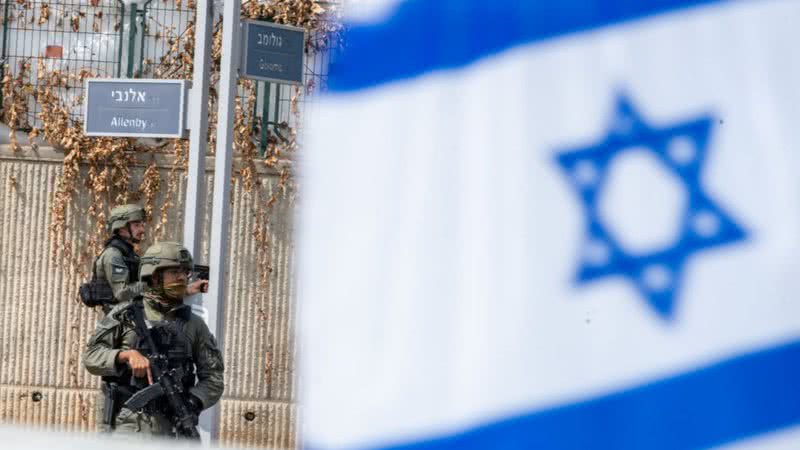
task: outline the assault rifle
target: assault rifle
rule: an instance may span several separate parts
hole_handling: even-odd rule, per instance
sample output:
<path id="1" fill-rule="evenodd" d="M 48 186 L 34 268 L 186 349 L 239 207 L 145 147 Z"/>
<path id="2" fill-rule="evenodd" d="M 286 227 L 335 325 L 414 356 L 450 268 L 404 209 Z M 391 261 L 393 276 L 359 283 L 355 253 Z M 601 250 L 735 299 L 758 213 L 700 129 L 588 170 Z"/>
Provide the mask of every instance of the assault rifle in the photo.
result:
<path id="1" fill-rule="evenodd" d="M 197 279 L 209 280 L 209 275 L 210 269 L 208 265 L 195 264 L 193 267 L 193 273 Z"/>
<path id="2" fill-rule="evenodd" d="M 190 281 L 202 280 L 209 281 L 209 275 L 210 269 L 208 265 L 195 264 L 193 267 L 191 276 Z M 204 293 L 207 292 L 208 285 L 207 284 L 203 286 L 202 292 Z"/>
<path id="3" fill-rule="evenodd" d="M 156 400 L 164 398 L 168 409 L 166 412 L 179 436 L 199 440 L 200 436 L 196 428 L 198 421 L 197 413 L 188 403 L 182 380 L 185 371 L 179 368 L 169 368 L 167 356 L 159 352 L 150 331 L 144 321 L 144 312 L 141 300 L 135 300 L 132 306 L 135 326 L 137 335 L 144 338 L 147 344 L 149 353 L 145 355 L 149 360 L 154 383 L 136 392 L 125 402 L 124 406 L 134 412 L 141 410 Z"/>

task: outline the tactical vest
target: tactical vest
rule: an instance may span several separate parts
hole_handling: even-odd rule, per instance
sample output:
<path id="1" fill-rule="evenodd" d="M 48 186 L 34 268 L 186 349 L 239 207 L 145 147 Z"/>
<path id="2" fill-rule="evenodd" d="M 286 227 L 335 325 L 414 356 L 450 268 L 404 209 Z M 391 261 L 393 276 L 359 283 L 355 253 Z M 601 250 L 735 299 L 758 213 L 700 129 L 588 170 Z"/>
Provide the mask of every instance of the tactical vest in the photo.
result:
<path id="1" fill-rule="evenodd" d="M 105 248 L 112 247 L 120 251 L 124 262 L 128 269 L 129 283 L 133 283 L 138 281 L 139 275 L 140 258 L 134 251 L 133 246 L 117 236 L 114 236 L 105 243 Z M 97 268 L 94 266 L 93 270 Z"/>
<path id="2" fill-rule="evenodd" d="M 81 285 L 79 289 L 79 295 L 83 303 L 88 307 L 102 306 L 104 313 L 108 313 L 115 303 L 113 290 L 106 278 L 100 279 L 97 275 L 97 267 L 99 256 L 94 261 L 92 265 L 92 276 L 91 280 Z M 117 249 L 122 255 L 122 259 L 128 270 L 128 283 L 135 283 L 138 279 L 140 260 L 138 256 L 134 251 L 132 245 L 126 242 L 118 236 L 114 236 L 105 243 L 104 250 L 110 247 Z"/>
<path id="3" fill-rule="evenodd" d="M 195 385 L 196 381 L 193 356 L 192 345 L 184 331 L 192 311 L 186 307 L 175 320 L 147 321 L 149 332 L 157 349 L 149 349 L 146 337 L 140 336 L 138 331 L 134 348 L 144 355 L 160 354 L 166 356 L 167 365 L 170 370 L 175 369 L 182 374 L 181 383 L 186 391 Z M 147 380 L 133 378 L 131 384 L 137 388 L 146 387 Z M 143 302 L 138 299 L 131 303 L 130 310 L 137 307 L 136 302 Z"/>
<path id="4" fill-rule="evenodd" d="M 139 296 L 119 313 L 120 321 L 133 328 L 136 333 L 136 339 L 132 348 L 149 357 L 154 354 L 166 355 L 168 370 L 174 369 L 182 375 L 180 380 L 185 393 L 196 384 L 192 346 L 184 331 L 186 325 L 191 315 L 191 311 L 187 308 L 173 321 L 145 321 L 149 327 L 149 331 L 156 349 L 150 349 L 145 336 L 140 335 L 139 331 L 135 324 L 136 307 L 144 318 L 143 298 Z M 113 428 L 114 420 L 124 404 L 136 391 L 147 387 L 147 380 L 133 377 L 130 370 L 127 366 L 120 377 L 103 377 L 104 384 L 103 389 L 106 399 L 104 407 L 104 424 Z M 147 406 L 150 413 L 167 410 L 167 406 L 163 400 Z"/>

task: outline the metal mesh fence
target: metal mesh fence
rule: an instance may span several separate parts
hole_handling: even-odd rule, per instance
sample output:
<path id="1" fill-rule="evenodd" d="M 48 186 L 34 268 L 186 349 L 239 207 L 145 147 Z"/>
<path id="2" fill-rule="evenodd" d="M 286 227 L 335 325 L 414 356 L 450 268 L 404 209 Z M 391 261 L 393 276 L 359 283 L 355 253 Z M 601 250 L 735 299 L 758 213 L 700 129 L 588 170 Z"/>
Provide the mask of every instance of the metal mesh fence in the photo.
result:
<path id="1" fill-rule="evenodd" d="M 70 75 L 65 86 L 59 89 L 63 100 L 69 106 L 74 119 L 82 117 L 83 80 L 86 76 L 191 79 L 193 44 L 194 3 L 180 0 L 149 0 L 125 5 L 121 0 L 52 0 L 48 1 L 4 0 L 3 5 L 4 17 L 2 57 L 4 71 L 28 87 L 27 92 L 34 93 L 40 82 L 39 70 L 58 71 Z M 313 99 L 314 95 L 326 89 L 330 49 L 338 45 L 327 31 L 338 18 L 323 16 L 322 30 L 308 36 L 305 65 L 305 81 L 303 86 L 292 86 L 260 81 L 253 84 L 257 99 L 254 109 L 253 131 L 259 140 L 262 154 L 270 141 L 286 140 L 289 128 L 302 135 L 300 116 L 305 104 Z M 33 95 L 29 95 L 23 112 L 12 126 L 23 130 L 38 126 L 38 107 Z M 340 1 L 318 2 L 330 11 L 340 7 Z"/>
<path id="2" fill-rule="evenodd" d="M 65 78 L 59 89 L 59 94 L 73 116 L 79 118 L 81 114 L 81 101 L 83 90 L 83 79 L 87 76 L 115 76 L 119 70 L 122 31 L 121 20 L 123 13 L 121 3 L 107 0 L 61 0 L 49 1 L 5 0 L 3 4 L 2 76 L 10 75 L 23 93 L 32 94 L 36 91 L 44 75 L 41 71 L 54 71 L 73 75 Z M 37 126 L 39 108 L 32 95 L 28 95 L 22 106 L 23 111 L 17 117 L 15 128 L 25 130 Z M 4 110 L 9 99 L 3 99 Z"/>
<path id="3" fill-rule="evenodd" d="M 192 54 L 194 42 L 190 37 L 189 25 L 194 23 L 196 10 L 181 3 L 172 1 L 168 3 L 162 0 L 145 2 L 140 10 L 137 30 L 138 36 L 134 40 L 137 48 L 129 62 L 133 77 L 160 78 L 192 78 L 191 65 L 181 58 L 181 53 Z"/>

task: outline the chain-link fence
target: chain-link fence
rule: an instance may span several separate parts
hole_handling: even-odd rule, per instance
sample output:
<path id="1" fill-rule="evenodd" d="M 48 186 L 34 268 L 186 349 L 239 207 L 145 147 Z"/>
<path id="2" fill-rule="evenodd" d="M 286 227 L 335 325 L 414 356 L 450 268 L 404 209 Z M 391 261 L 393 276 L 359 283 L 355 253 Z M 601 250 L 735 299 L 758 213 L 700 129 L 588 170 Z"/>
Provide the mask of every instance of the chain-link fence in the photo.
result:
<path id="1" fill-rule="evenodd" d="M 33 97 L 44 75 L 43 71 L 69 74 L 60 85 L 59 94 L 74 116 L 79 117 L 81 113 L 81 101 L 83 90 L 83 78 L 90 76 L 115 76 L 120 71 L 123 8 L 122 3 L 96 0 L 65 0 L 49 1 L 5 0 L 3 4 L 2 67 L 2 79 L 11 76 L 19 94 L 27 94 L 27 98 L 19 102 L 14 128 L 25 130 L 37 126 L 39 107 Z M 10 99 L 5 98 L 3 102 L 4 111 Z"/>
<path id="2" fill-rule="evenodd" d="M 148 1 L 144 3 L 138 14 L 137 27 L 134 32 L 139 34 L 133 40 L 135 48 L 129 61 L 128 73 L 137 78 L 182 78 L 191 79 L 191 61 L 187 61 L 183 55 L 193 54 L 194 41 L 191 27 L 195 21 L 196 10 L 178 2 L 168 2 L 160 1 Z"/>

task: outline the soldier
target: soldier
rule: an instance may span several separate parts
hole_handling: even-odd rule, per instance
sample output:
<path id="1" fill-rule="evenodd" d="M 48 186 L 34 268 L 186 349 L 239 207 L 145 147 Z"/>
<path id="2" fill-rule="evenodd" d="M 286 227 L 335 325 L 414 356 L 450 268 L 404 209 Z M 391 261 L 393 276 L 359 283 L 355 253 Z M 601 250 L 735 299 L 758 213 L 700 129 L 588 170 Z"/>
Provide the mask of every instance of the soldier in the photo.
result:
<path id="1" fill-rule="evenodd" d="M 102 303 L 103 312 L 107 314 L 117 303 L 129 301 L 143 291 L 144 285 L 138 280 L 139 270 L 139 256 L 135 253 L 133 245 L 139 243 L 144 238 L 145 230 L 145 212 L 143 208 L 134 204 L 127 204 L 112 208 L 108 222 L 108 230 L 112 235 L 106 242 L 103 250 L 95 261 L 93 268 L 95 280 L 105 280 L 111 288 L 113 295 L 112 301 Z"/>
<path id="2" fill-rule="evenodd" d="M 112 208 L 107 224 L 108 231 L 112 235 L 106 242 L 103 250 L 93 262 L 93 279 L 81 287 L 80 294 L 85 304 L 89 306 L 100 305 L 106 315 L 116 304 L 129 301 L 143 291 L 144 285 L 138 280 L 140 259 L 133 246 L 144 238 L 146 214 L 143 208 L 135 204 L 126 204 Z M 97 408 L 98 428 L 102 431 L 110 431 L 109 425 L 103 422 L 107 397 L 117 382 L 116 377 L 104 377 L 102 386 L 103 394 Z"/>
<path id="3" fill-rule="evenodd" d="M 145 253 L 141 261 L 140 279 L 148 286 L 144 294 L 131 302 L 118 305 L 100 321 L 84 352 L 83 361 L 87 370 L 94 375 L 116 378 L 117 383 L 106 404 L 106 421 L 113 425 L 114 433 L 132 433 L 141 436 L 176 436 L 178 431 L 174 415 L 164 398 L 151 400 L 143 410 L 133 411 L 123 406 L 132 395 L 159 380 L 154 377 L 153 364 L 145 355 L 156 353 L 165 355 L 170 374 L 179 374 L 183 403 L 191 409 L 195 418 L 202 410 L 216 404 L 223 392 L 223 360 L 215 339 L 202 319 L 192 313 L 189 306 L 182 303 L 188 292 L 187 279 L 193 267 L 191 253 L 176 242 L 155 243 Z M 146 324 L 151 340 L 146 339 L 139 330 Z"/>

